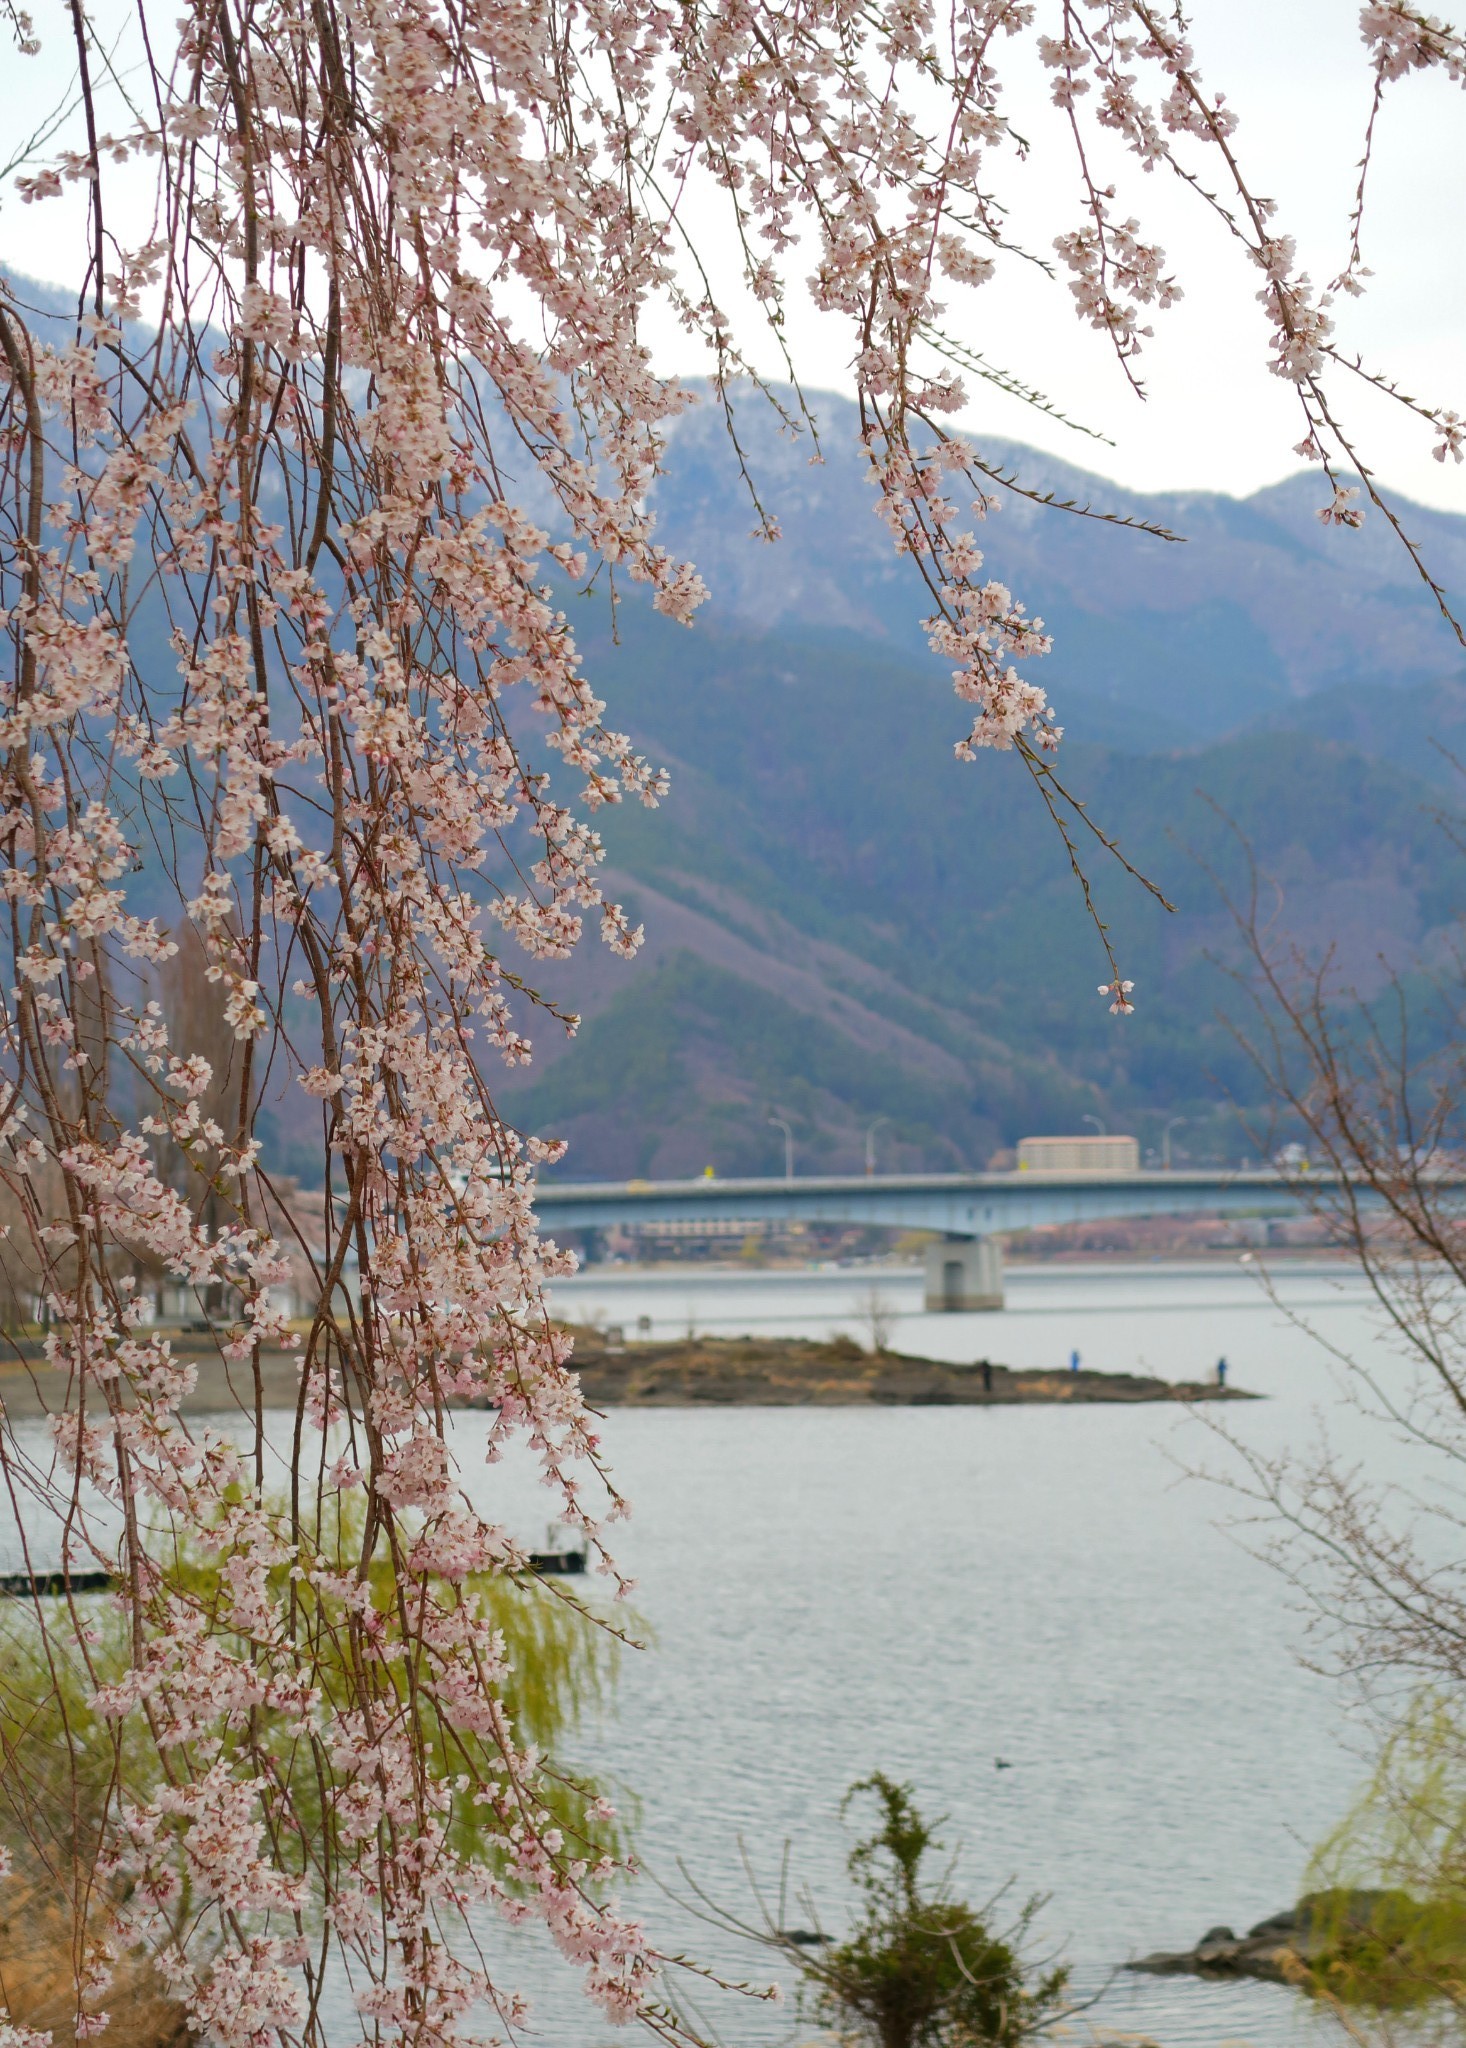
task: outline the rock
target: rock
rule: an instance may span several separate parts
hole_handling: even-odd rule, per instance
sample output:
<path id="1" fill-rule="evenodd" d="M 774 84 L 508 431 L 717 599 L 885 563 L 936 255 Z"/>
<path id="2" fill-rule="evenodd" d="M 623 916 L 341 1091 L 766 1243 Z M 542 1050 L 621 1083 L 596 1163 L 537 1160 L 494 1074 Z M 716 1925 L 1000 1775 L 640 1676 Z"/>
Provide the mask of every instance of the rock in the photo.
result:
<path id="1" fill-rule="evenodd" d="M 1340 1945 L 1341 1936 L 1409 1926 L 1422 1905 L 1405 1892 L 1362 1888 L 1342 1888 L 1305 1895 L 1297 1904 L 1255 1924 L 1241 1939 L 1225 1926 L 1212 1927 L 1190 1951 L 1160 1952 L 1127 1964 L 1127 1968 L 1157 1974 L 1193 1974 L 1205 1977 L 1245 1977 L 1296 1984 Z"/>
<path id="2" fill-rule="evenodd" d="M 1153 1974 L 1188 1974 L 1209 1978 L 1249 1978 L 1282 1983 L 1294 1981 L 1304 1960 L 1293 1947 L 1270 1939 L 1258 1942 L 1238 1941 L 1199 1944 L 1196 1949 L 1180 1952 L 1158 1952 L 1126 1964 L 1127 1969 Z"/>
<path id="3" fill-rule="evenodd" d="M 1194 1951 L 1181 1952 L 1156 1952 L 1144 1957 L 1130 1960 L 1124 1967 L 1130 1970 L 1152 1974 L 1174 1974 L 1195 1973 L 1195 1962 Z"/>
<path id="4" fill-rule="evenodd" d="M 1359 1888 L 1339 1888 L 1306 1894 L 1297 1905 L 1295 1919 L 1298 1926 L 1306 1931 L 1321 1922 L 1331 1927 L 1343 1926 L 1355 1931 L 1365 1931 L 1373 1926 L 1381 1908 L 1403 1907 L 1408 1911 L 1415 1903 L 1408 1894 L 1398 1890 Z"/>
<path id="5" fill-rule="evenodd" d="M 1248 1930 L 1248 1939 L 1253 1940 L 1271 1936 L 1279 1940 L 1296 1932 L 1298 1927 L 1298 1913 L 1294 1910 L 1286 1910 L 1258 1923 Z"/>
<path id="6" fill-rule="evenodd" d="M 1307 1928 L 1299 1929 L 1300 1911 L 1285 1911 L 1256 1924 L 1245 1937 L 1238 1937 L 1229 1925 L 1215 1925 L 1188 1951 L 1158 1952 L 1127 1964 L 1127 1968 L 1152 1974 L 1191 1974 L 1204 1977 L 1244 1977 L 1280 1983 L 1295 1982 L 1309 1959 L 1310 1945 Z"/>

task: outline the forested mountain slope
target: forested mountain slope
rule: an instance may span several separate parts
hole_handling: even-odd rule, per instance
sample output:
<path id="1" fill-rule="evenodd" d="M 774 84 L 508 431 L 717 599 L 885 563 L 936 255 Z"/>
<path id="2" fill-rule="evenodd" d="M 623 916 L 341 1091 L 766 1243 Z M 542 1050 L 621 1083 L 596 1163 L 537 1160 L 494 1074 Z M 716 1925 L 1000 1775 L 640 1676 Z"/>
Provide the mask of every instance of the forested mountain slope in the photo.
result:
<path id="1" fill-rule="evenodd" d="M 769 1112 L 794 1119 L 801 1171 L 858 1169 L 872 1118 L 886 1166 L 976 1166 L 1024 1132 L 1076 1127 L 1087 1112 L 1155 1143 L 1168 1116 L 1188 1118 L 1177 1144 L 1198 1159 L 1242 1156 L 1260 1091 L 1236 1032 L 1238 943 L 1225 895 L 1245 896 L 1251 859 L 1266 876 L 1273 927 L 1316 955 L 1333 946 L 1338 979 L 1370 997 L 1397 968 L 1420 990 L 1450 950 L 1466 874 L 1437 812 L 1455 800 L 1454 748 L 1466 741 L 1466 661 L 1435 603 L 1378 517 L 1356 533 L 1321 526 L 1319 478 L 1301 475 L 1243 501 L 1205 492 L 1139 496 L 1029 450 L 983 443 L 983 456 L 1030 487 L 1186 535 L 1175 543 L 1040 506 L 1005 489 L 981 532 L 989 566 L 1056 634 L 1056 653 L 1036 666 L 1067 729 L 1061 771 L 1097 820 L 1178 906 L 1170 915 L 1092 845 L 1086 860 L 1138 1000 L 1135 1017 L 1115 1020 L 1094 992 L 1105 966 L 1059 840 L 1014 757 L 954 761 L 963 713 L 919 631 L 923 592 L 873 516 L 849 405 L 821 397 L 822 461 L 750 401 L 738 410 L 748 462 L 783 540 L 761 542 L 717 413 L 703 406 L 681 421 L 657 504 L 676 543 L 698 559 L 714 598 L 691 633 L 622 606 L 614 645 L 598 602 L 571 606 L 588 661 L 623 723 L 675 776 L 664 808 L 605 822 L 618 884 L 647 922 L 647 949 L 630 967 L 592 954 L 553 975 L 556 991 L 586 1016 L 574 1058 L 542 1030 L 536 1065 L 510 1088 L 516 1114 L 572 1138 L 567 1174 L 777 1171 L 782 1143 Z M 1448 590 L 1466 591 L 1466 520 L 1405 505 L 1404 520 Z"/>
<path id="2" fill-rule="evenodd" d="M 983 460 L 1026 487 L 1184 536 L 1174 543 L 1041 506 L 994 483 L 998 506 L 979 531 L 989 570 L 1055 633 L 1055 653 L 1035 666 L 1070 730 L 1083 737 L 1092 699 L 1124 709 L 1138 739 L 1167 746 L 1236 730 L 1271 706 L 1349 684 L 1389 689 L 1462 671 L 1463 654 L 1394 535 L 1374 511 L 1359 532 L 1322 526 L 1314 513 L 1331 496 L 1319 473 L 1300 474 L 1242 501 L 1215 492 L 1136 494 L 1034 450 L 978 439 Z M 923 659 L 921 585 L 874 516 L 852 404 L 819 393 L 822 460 L 811 463 L 809 438 L 790 440 L 765 404 L 746 398 L 735 415 L 763 506 L 782 524 L 784 539 L 772 546 L 751 538 L 752 513 L 718 411 L 704 404 L 679 421 L 668 476 L 655 493 L 670 536 L 697 561 L 724 616 L 762 634 L 849 629 L 901 658 Z M 1447 590 L 1466 594 L 1466 519 L 1403 504 L 1404 525 Z M 1104 450 L 1075 436 L 1078 459 Z"/>
<path id="3" fill-rule="evenodd" d="M 736 412 L 749 467 L 784 539 L 764 544 L 716 408 L 700 405 L 679 422 L 656 504 L 670 544 L 696 558 L 714 595 L 690 633 L 651 617 L 631 593 L 612 628 L 603 592 L 567 600 L 591 676 L 621 726 L 674 773 L 663 808 L 603 819 L 617 885 L 646 921 L 647 949 L 629 966 L 595 949 L 543 978 L 586 1019 L 572 1059 L 552 1022 L 535 1030 L 535 1065 L 495 1085 L 513 1115 L 572 1139 L 566 1174 L 770 1171 L 783 1157 L 770 1110 L 796 1122 L 801 1170 L 858 1168 L 872 1118 L 886 1166 L 976 1166 L 1024 1132 L 1076 1127 L 1086 1112 L 1155 1140 L 1167 1116 L 1188 1117 L 1180 1142 L 1196 1157 L 1237 1156 L 1250 1143 L 1230 1105 L 1257 1101 L 1250 1065 L 1226 1023 L 1236 942 L 1218 886 L 1245 886 L 1247 845 L 1281 892 L 1280 924 L 1315 949 L 1336 941 L 1342 976 L 1376 990 L 1390 964 L 1413 972 L 1445 956 L 1462 896 L 1462 858 L 1434 814 L 1456 798 L 1456 755 L 1466 760 L 1466 661 L 1397 542 L 1374 515 L 1358 534 L 1319 525 L 1320 479 L 1301 475 L 1243 501 L 1212 493 L 1133 494 L 1035 451 L 982 441 L 983 459 L 1030 488 L 1186 536 L 1175 543 L 1041 506 L 1000 484 L 981 536 L 990 568 L 1056 635 L 1055 654 L 1034 666 L 1067 729 L 1060 768 L 1094 816 L 1180 907 L 1170 916 L 1093 846 L 1087 861 L 1140 1007 L 1119 1021 L 1094 992 L 1106 969 L 1060 843 L 1015 758 L 953 759 L 963 713 L 920 631 L 924 591 L 874 516 L 849 404 L 820 394 L 821 460 L 749 395 Z M 1449 590 L 1466 592 L 1466 520 L 1405 506 L 1406 525 Z M 173 669 L 164 623 L 145 602 L 132 627 L 134 659 Z M 74 309 L 65 293 L 27 288 L 61 338 Z M 276 1127 L 281 1164 L 293 1159 L 289 1088 Z"/>
<path id="4" fill-rule="evenodd" d="M 585 1174 L 776 1171 L 782 1141 L 765 1119 L 775 1108 L 797 1123 L 802 1171 L 859 1167 L 867 1122 L 881 1114 L 880 1157 L 894 1167 L 977 1165 L 1024 1132 L 1077 1126 L 1086 1111 L 1154 1140 L 1165 1117 L 1184 1113 L 1192 1157 L 1235 1157 L 1249 1145 L 1229 1104 L 1258 1100 L 1250 1065 L 1220 1014 L 1237 1008 L 1227 966 L 1239 953 L 1222 891 L 1246 892 L 1249 849 L 1267 876 L 1276 924 L 1315 952 L 1336 945 L 1339 975 L 1369 995 L 1393 965 L 1407 971 L 1445 957 L 1463 892 L 1463 859 L 1436 817 L 1444 796 L 1418 775 L 1321 732 L 1272 725 L 1186 750 L 1147 753 L 1066 740 L 1063 771 L 1098 820 L 1179 907 L 1170 915 L 1093 846 L 1088 863 L 1140 1007 L 1117 1020 L 1095 993 L 1105 963 L 1059 841 L 1015 757 L 957 763 L 950 747 L 959 712 L 943 679 L 848 636 L 750 635 L 714 620 L 676 636 L 626 609 L 618 649 L 593 649 L 623 720 L 673 772 L 673 791 L 662 809 L 605 819 L 617 883 L 647 923 L 647 949 L 630 966 L 592 952 L 553 975 L 555 989 L 587 1017 L 573 1058 L 559 1059 L 552 1027 L 541 1028 L 538 1062 L 512 1091 L 516 1114 L 573 1139 L 564 1171 Z M 1439 691 L 1418 706 L 1418 751 L 1439 763 L 1424 737 Z"/>

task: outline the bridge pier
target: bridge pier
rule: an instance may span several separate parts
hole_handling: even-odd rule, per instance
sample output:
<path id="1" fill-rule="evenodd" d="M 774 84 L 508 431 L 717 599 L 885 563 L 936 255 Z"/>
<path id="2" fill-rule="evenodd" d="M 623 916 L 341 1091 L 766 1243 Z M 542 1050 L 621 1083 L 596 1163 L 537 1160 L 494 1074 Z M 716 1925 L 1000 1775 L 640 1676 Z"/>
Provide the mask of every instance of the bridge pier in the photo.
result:
<path id="1" fill-rule="evenodd" d="M 1001 1309 L 1004 1305 L 1003 1255 L 1001 1239 L 994 1237 L 948 1237 L 928 1245 L 925 1256 L 924 1308 L 928 1312 L 964 1312 Z"/>

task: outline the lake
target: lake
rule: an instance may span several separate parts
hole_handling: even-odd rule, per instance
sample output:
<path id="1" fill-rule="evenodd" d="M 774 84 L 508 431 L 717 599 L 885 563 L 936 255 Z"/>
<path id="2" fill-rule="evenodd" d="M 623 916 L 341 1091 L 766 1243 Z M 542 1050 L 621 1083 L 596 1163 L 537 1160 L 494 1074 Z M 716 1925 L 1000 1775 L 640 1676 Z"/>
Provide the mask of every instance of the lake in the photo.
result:
<path id="1" fill-rule="evenodd" d="M 1301 1622 L 1285 1583 L 1226 1528 L 1241 1504 L 1185 1470 L 1229 1463 L 1207 1417 L 1257 1449 L 1307 1448 L 1324 1416 L 1339 1447 L 1390 1454 L 1343 1399 L 1327 1357 L 1265 1294 L 1252 1265 L 1011 1268 L 1003 1313 L 924 1315 L 917 1271 L 706 1272 L 593 1269 L 557 1290 L 561 1311 L 634 1329 L 821 1334 L 868 1329 L 873 1285 L 895 1349 L 1026 1366 L 1084 1364 L 1199 1379 L 1226 1354 L 1234 1381 L 1270 1398 L 1194 1412 L 1158 1407 L 617 1411 L 608 1415 L 604 1441 L 637 1512 L 617 1540 L 657 1645 L 625 1663 L 616 1716 L 581 1747 L 641 1797 L 640 1846 L 655 1877 L 685 1899 L 695 1885 L 745 1918 L 754 1906 L 739 1841 L 760 1881 L 776 1888 L 784 1842 L 827 1927 L 844 1926 L 842 1792 L 873 1768 L 910 1781 L 955 1851 L 967 1895 L 1048 1893 L 1041 1931 L 1091 1991 L 1130 1955 L 1188 1945 L 1219 1921 L 1242 1929 L 1294 1900 L 1309 1850 L 1341 1815 L 1363 1772 L 1335 1687 L 1299 1666 Z M 1267 2048 L 1324 2038 L 1302 2000 L 1281 1988 L 1120 1975 L 1090 2017 L 1094 2025 L 1179 2048 L 1245 2041 Z M 1328 1340 L 1384 1361 L 1361 1275 L 1331 1265 L 1277 1267 L 1278 1299 Z M 768 1976 L 765 1956 L 717 1934 L 647 1884 L 639 1901 L 662 1938 L 742 1976 Z M 792 2013 L 703 1996 L 698 2007 L 729 2044 L 807 2039 Z M 543 1982 L 541 2037 L 567 2048 L 611 2036 L 548 1979 Z M 538 1536 L 534 1491 L 522 1470 L 505 1478 L 521 1528 Z"/>
<path id="2" fill-rule="evenodd" d="M 629 1789 L 640 1805 L 637 1842 L 649 1872 L 633 1898 L 660 1940 L 740 1977 L 767 1980 L 766 1954 L 693 1917 L 694 1886 L 732 1915 L 756 1915 L 750 1875 L 774 1894 L 783 1853 L 812 1903 L 790 1904 L 785 1924 L 847 1925 L 841 1795 L 875 1768 L 910 1782 L 954 1853 L 965 1896 L 1047 1894 L 1040 1939 L 1072 1962 L 1077 1988 L 1098 1991 L 1129 1956 L 1190 1943 L 1218 1922 L 1241 1930 L 1295 1899 L 1310 1850 L 1341 1815 L 1364 1774 L 1363 1733 L 1346 1722 L 1336 1687 L 1299 1664 L 1302 1620 L 1281 1577 L 1248 1553 L 1236 1495 L 1187 1473 L 1236 1461 L 1211 1422 L 1260 1453 L 1309 1448 L 1325 1425 L 1337 1448 L 1382 1470 L 1399 1454 L 1348 1402 L 1324 1347 L 1291 1317 L 1397 1380 L 1404 1369 L 1375 1332 L 1363 1277 L 1340 1266 L 1279 1264 L 1270 1301 L 1252 1264 L 1010 1267 L 1005 1311 L 925 1315 L 915 1269 L 760 1272 L 589 1270 L 556 1290 L 562 1313 L 665 1335 L 685 1330 L 867 1336 L 875 1313 L 896 1350 L 1033 1367 L 1068 1363 L 1203 1379 L 1225 1353 L 1234 1382 L 1269 1398 L 1197 1410 L 1158 1406 L 611 1411 L 604 1446 L 636 1513 L 616 1536 L 655 1646 L 626 1658 L 613 1712 L 580 1735 L 576 1759 Z M 1295 2048 L 1337 2037 L 1284 1988 L 1117 1975 L 1088 2021 L 1169 2048 Z M 503 1978 L 535 1993 L 535 2040 L 553 2048 L 609 2048 L 615 2037 L 534 1935 L 494 1925 Z M 549 1509 L 526 1456 L 487 1469 L 477 1453 L 486 1418 L 465 1412 L 454 1423 L 467 1485 L 486 1510 L 538 1544 Z M 696 2011 L 729 2048 L 809 2041 L 794 2012 L 701 1992 Z M 343 2002 L 332 2037 L 358 2035 Z"/>

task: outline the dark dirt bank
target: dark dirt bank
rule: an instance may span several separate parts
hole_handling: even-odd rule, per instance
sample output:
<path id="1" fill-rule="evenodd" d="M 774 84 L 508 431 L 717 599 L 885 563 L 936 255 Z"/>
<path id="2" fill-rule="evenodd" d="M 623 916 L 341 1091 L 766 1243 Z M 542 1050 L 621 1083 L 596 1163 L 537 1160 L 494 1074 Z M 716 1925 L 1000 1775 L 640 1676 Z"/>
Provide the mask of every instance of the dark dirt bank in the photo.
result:
<path id="1" fill-rule="evenodd" d="M 848 1337 L 821 1342 L 787 1338 L 691 1338 L 662 1343 L 646 1341 L 611 1349 L 596 1331 L 577 1331 L 575 1358 L 587 1399 L 597 1406 L 772 1405 L 982 1405 L 1123 1403 L 1257 1398 L 1237 1388 L 1087 1370 L 1021 1371 L 990 1362 L 952 1363 L 888 1352 L 869 1353 Z"/>

